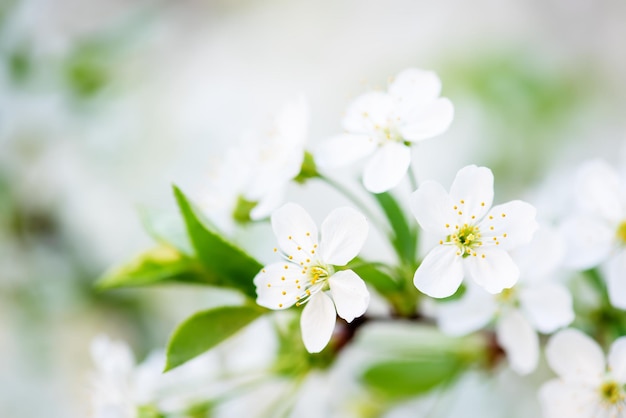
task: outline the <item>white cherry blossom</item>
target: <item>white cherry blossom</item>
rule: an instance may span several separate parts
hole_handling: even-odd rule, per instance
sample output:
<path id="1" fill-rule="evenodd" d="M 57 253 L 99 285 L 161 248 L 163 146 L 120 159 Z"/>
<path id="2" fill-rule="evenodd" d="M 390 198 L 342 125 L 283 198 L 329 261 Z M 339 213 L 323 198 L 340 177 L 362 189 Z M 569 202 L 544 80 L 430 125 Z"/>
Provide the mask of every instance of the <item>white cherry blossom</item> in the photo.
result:
<path id="1" fill-rule="evenodd" d="M 306 349 L 313 354 L 320 351 L 329 343 L 335 324 L 337 315 L 349 322 L 363 314 L 367 308 L 370 296 L 363 280 L 352 270 L 335 271 L 334 266 L 343 266 L 355 257 L 362 248 L 368 233 L 368 224 L 366 218 L 354 209 L 347 207 L 339 208 L 330 213 L 321 226 L 321 236 L 318 241 L 318 229 L 311 217 L 301 206 L 293 203 L 287 203 L 272 214 L 271 221 L 284 260 L 264 267 L 254 279 L 257 291 L 257 303 L 262 306 L 277 310 L 286 309 L 294 305 L 299 306 L 305 304 L 301 318 L 301 332 Z"/>
<path id="2" fill-rule="evenodd" d="M 613 342 L 606 361 L 602 350 L 596 342 L 585 334 L 575 329 L 561 330 L 551 338 L 546 347 L 546 356 L 549 365 L 559 377 L 549 381 L 540 388 L 539 397 L 545 418 L 626 418 L 626 337 L 622 337 Z"/>
<path id="3" fill-rule="evenodd" d="M 309 114 L 308 106 L 304 98 L 286 103 L 265 129 L 257 133 L 248 133 L 240 144 L 228 149 L 225 156 L 214 164 L 204 192 L 199 200 L 208 217 L 225 230 L 231 229 L 234 214 L 238 205 L 245 201 L 252 207 L 249 213 L 250 219 L 255 220 L 266 218 L 283 202 L 286 186 L 300 173 L 305 153 L 305 147 L 308 136 Z"/>
<path id="4" fill-rule="evenodd" d="M 440 303 L 437 308 L 437 316 L 438 324 L 443 332 L 452 335 L 463 335 L 485 327 L 494 320 L 497 340 L 506 353 L 511 368 L 519 374 L 524 375 L 535 370 L 539 357 L 539 341 L 537 332 L 550 333 L 571 323 L 574 318 L 573 304 L 571 295 L 565 286 L 551 279 L 563 255 L 564 244 L 557 232 L 545 227 L 538 230 L 530 244 L 512 253 L 512 257 L 519 267 L 521 273 L 519 282 L 515 286 L 496 295 L 491 294 L 470 282 L 466 292 L 460 300 Z"/>
<path id="5" fill-rule="evenodd" d="M 561 230 L 569 245 L 565 261 L 568 266 L 578 269 L 585 269 L 601 266 L 605 273 L 608 293 L 612 305 L 621 309 L 626 309 L 626 181 L 619 176 L 618 172 L 605 162 L 600 160 L 592 160 L 581 166 L 576 179 L 577 213 L 567 218 L 561 225 Z"/>
<path id="6" fill-rule="evenodd" d="M 536 210 L 530 204 L 517 200 L 492 207 L 493 195 L 493 174 L 489 168 L 470 165 L 458 171 L 448 194 L 438 182 L 424 181 L 411 197 L 411 208 L 421 227 L 440 238 L 438 245 L 427 254 L 415 273 L 414 282 L 417 289 L 430 296 L 438 298 L 448 297 L 456 292 L 464 277 L 468 276 L 488 292 L 494 294 L 513 286 L 519 278 L 519 270 L 509 254 L 510 250 L 529 242 L 538 226 L 535 220 Z"/>
<path id="7" fill-rule="evenodd" d="M 420 141 L 440 134 L 447 130 L 453 118 L 453 106 L 448 99 L 440 97 L 441 82 L 434 72 L 411 68 L 401 72 L 389 86 L 387 92 L 369 92 L 358 97 L 350 104 L 342 123 L 345 133 L 336 136 L 323 143 L 315 153 L 316 161 L 321 167 L 331 168 L 347 165 L 362 158 L 369 156 L 363 175 L 363 182 L 366 189 L 374 193 L 381 193 L 398 185 L 408 170 L 411 160 L 410 145 Z"/>

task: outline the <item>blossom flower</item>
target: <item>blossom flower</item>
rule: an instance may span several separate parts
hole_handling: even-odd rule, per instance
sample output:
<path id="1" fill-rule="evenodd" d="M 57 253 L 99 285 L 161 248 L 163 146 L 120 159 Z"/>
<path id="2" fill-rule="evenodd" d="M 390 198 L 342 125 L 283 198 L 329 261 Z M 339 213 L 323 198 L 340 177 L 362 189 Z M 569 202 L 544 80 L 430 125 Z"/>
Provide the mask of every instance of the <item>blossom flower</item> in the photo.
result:
<path id="1" fill-rule="evenodd" d="M 521 273 L 519 282 L 515 286 L 496 295 L 490 294 L 478 286 L 469 283 L 466 292 L 460 300 L 442 303 L 437 306 L 437 322 L 443 332 L 452 335 L 463 335 L 481 329 L 494 319 L 497 340 L 506 353 L 511 368 L 519 374 L 524 375 L 535 370 L 539 357 L 539 342 L 537 331 L 544 333 L 551 333 L 571 323 L 574 318 L 572 297 L 567 288 L 561 284 L 550 280 L 563 255 L 564 244 L 557 232 L 547 228 L 543 228 L 538 230 L 530 244 L 512 253 L 512 257 L 519 267 Z"/>
<path id="2" fill-rule="evenodd" d="M 263 268 L 254 279 L 258 296 L 257 303 L 262 306 L 277 310 L 286 309 L 294 305 L 299 306 L 305 304 L 301 318 L 301 332 L 306 349 L 312 353 L 320 352 L 330 340 L 335 324 L 337 315 L 349 322 L 363 314 L 369 303 L 369 293 L 363 280 L 352 270 L 335 271 L 333 266 L 343 266 L 355 257 L 362 247 L 367 236 L 368 226 L 366 219 L 362 214 L 349 207 L 339 208 L 330 213 L 321 226 L 321 237 L 318 242 L 318 228 L 308 213 L 299 204 L 287 203 L 272 214 L 271 219 L 272 227 L 278 241 L 278 245 L 284 257 L 284 261 L 273 263 Z"/>
<path id="3" fill-rule="evenodd" d="M 241 144 L 227 150 L 225 158 L 215 164 L 206 192 L 201 200 L 201 204 L 211 219 L 224 229 L 228 229 L 234 217 L 248 217 L 253 220 L 266 218 L 283 202 L 286 186 L 300 173 L 305 153 L 305 146 L 308 136 L 309 110 L 305 99 L 301 97 L 297 100 L 287 103 L 276 115 L 267 129 L 259 134 L 247 134 Z"/>
<path id="4" fill-rule="evenodd" d="M 448 194 L 436 181 L 424 181 L 411 197 L 411 207 L 418 222 L 423 229 L 440 237 L 439 244 L 428 253 L 414 274 L 414 283 L 417 289 L 430 296 L 438 298 L 448 297 L 456 292 L 466 274 L 489 293 L 498 293 L 513 286 L 519 278 L 519 270 L 508 251 L 529 242 L 538 226 L 535 220 L 536 210 L 530 204 L 517 200 L 491 207 L 493 199 L 493 174 L 489 168 L 470 165 L 458 171 Z"/>
<path id="5" fill-rule="evenodd" d="M 586 269 L 601 265 L 605 272 L 608 294 L 612 305 L 621 309 L 626 309 L 626 183 L 611 166 L 600 160 L 586 162 L 579 170 L 576 183 L 579 212 L 567 218 L 561 225 L 561 230 L 569 245 L 565 261 L 567 266 L 578 269 Z"/>
<path id="6" fill-rule="evenodd" d="M 556 372 L 558 378 L 548 381 L 540 387 L 539 397 L 545 418 L 596 418 L 600 417 L 613 418 L 623 418 L 626 414 L 626 337 L 620 337 L 612 344 L 608 356 L 608 368 L 601 348 L 594 340 L 576 329 L 565 329 L 554 335 L 546 345 L 546 355 L 549 366 Z"/>
<path id="7" fill-rule="evenodd" d="M 408 170 L 411 160 L 411 144 L 440 134 L 447 130 L 453 118 L 453 106 L 448 99 L 439 97 L 442 83 L 434 72 L 411 68 L 400 73 L 390 85 L 387 92 L 368 92 L 356 98 L 350 105 L 342 122 L 345 132 L 328 140 L 320 146 L 315 154 L 316 162 L 322 167 L 332 168 L 347 165 L 367 156 L 371 156 L 366 164 L 363 176 L 363 182 L 366 189 L 374 193 L 381 193 L 398 185 Z"/>

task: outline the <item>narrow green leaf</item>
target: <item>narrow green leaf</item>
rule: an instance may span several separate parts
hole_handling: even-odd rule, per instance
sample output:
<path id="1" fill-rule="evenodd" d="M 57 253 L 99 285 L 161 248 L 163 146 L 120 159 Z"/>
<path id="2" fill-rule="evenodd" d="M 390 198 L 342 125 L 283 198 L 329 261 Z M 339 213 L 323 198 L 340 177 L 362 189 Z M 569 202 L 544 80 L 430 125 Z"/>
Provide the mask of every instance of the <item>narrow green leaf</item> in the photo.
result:
<path id="1" fill-rule="evenodd" d="M 395 323 L 373 324 L 360 332 L 355 343 L 359 347 L 366 348 L 370 353 L 372 360 L 361 376 L 362 382 L 376 393 L 391 398 L 398 398 L 422 395 L 438 386 L 450 383 L 469 367 L 486 362 L 488 351 L 488 342 L 483 336 L 476 334 L 463 337 L 452 337 L 442 334 L 436 327 L 408 322 L 397 322 Z"/>
<path id="2" fill-rule="evenodd" d="M 179 325 L 170 338 L 167 348 L 166 372 L 188 361 L 214 347 L 240 330 L 262 315 L 266 310 L 258 306 L 224 306 L 199 312 L 189 318 Z"/>
<path id="3" fill-rule="evenodd" d="M 376 364 L 366 370 L 362 377 L 365 384 L 379 393 L 392 398 L 397 398 L 421 395 L 438 386 L 450 382 L 462 372 L 464 368 L 462 363 L 453 356 L 435 356 L 418 359 L 390 360 Z"/>
<path id="4" fill-rule="evenodd" d="M 206 284 L 211 284 L 211 277 L 204 272 L 201 264 L 196 260 L 186 256 L 171 246 L 165 245 L 160 245 L 141 254 L 128 263 L 115 268 L 108 272 L 97 282 L 96 286 L 102 290 L 122 287 L 143 286 L 171 282 Z"/>
<path id="5" fill-rule="evenodd" d="M 261 270 L 262 265 L 249 255 L 208 228 L 206 224 L 198 214 L 198 212 L 178 188 L 174 186 L 174 191 L 179 207 L 184 219 L 188 234 L 197 256 L 218 286 L 231 287 L 239 290 L 249 297 L 256 298 L 256 293 L 253 278 Z"/>
<path id="6" fill-rule="evenodd" d="M 179 212 L 170 213 L 146 208 L 141 208 L 139 212 L 143 224 L 146 231 L 150 236 L 158 242 L 171 245 L 185 254 L 190 255 L 194 255 L 194 250 L 187 234 L 186 226 L 182 217 Z"/>
<path id="7" fill-rule="evenodd" d="M 358 274 L 364 281 L 372 286 L 383 296 L 393 294 L 399 291 L 401 288 L 400 284 L 389 275 L 378 268 L 375 264 L 367 263 L 360 263 L 361 260 L 357 260 L 354 266 L 349 265 L 346 267 L 350 268 Z"/>
<path id="8" fill-rule="evenodd" d="M 410 265 L 415 264 L 417 240 L 417 231 L 414 227 L 410 226 L 405 217 L 402 209 L 392 195 L 388 192 L 378 194 L 374 194 L 374 196 L 383 210 L 390 223 L 394 234 L 393 244 L 400 259 Z"/>

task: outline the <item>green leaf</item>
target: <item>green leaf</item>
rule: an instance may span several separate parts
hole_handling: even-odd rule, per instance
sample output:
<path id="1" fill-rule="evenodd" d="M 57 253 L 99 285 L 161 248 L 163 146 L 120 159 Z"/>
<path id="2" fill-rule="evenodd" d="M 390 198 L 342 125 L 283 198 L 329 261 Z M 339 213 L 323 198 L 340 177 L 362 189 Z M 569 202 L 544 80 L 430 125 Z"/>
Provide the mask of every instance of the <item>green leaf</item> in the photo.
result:
<path id="1" fill-rule="evenodd" d="M 194 255 L 194 250 L 187 234 L 186 226 L 179 212 L 171 213 L 159 211 L 153 209 L 141 208 L 140 213 L 141 219 L 145 229 L 152 238 L 161 243 L 170 245 L 176 248 L 185 254 L 190 255 Z"/>
<path id="2" fill-rule="evenodd" d="M 413 227 L 409 225 L 405 217 L 402 209 L 392 195 L 388 192 L 377 194 L 373 194 L 376 199 L 383 210 L 391 225 L 394 235 L 392 243 L 400 259 L 411 266 L 415 265 L 417 242 L 417 230 Z"/>
<path id="3" fill-rule="evenodd" d="M 216 346 L 268 311 L 263 308 L 253 305 L 243 306 L 224 306 L 199 312 L 195 314 L 179 325 L 170 338 L 167 348 L 166 372 L 186 362 Z"/>
<path id="4" fill-rule="evenodd" d="M 441 356 L 439 357 L 425 357 L 421 359 L 405 360 L 391 360 L 376 364 L 366 370 L 362 377 L 365 384 L 376 391 L 391 398 L 411 397 L 423 394 L 440 385 L 450 382 L 463 371 L 463 364 L 453 357 L 448 358 Z"/>
<path id="5" fill-rule="evenodd" d="M 173 282 L 204 284 L 210 284 L 210 277 L 206 275 L 201 264 L 196 260 L 188 257 L 172 247 L 167 245 L 160 245 L 141 254 L 130 262 L 106 273 L 97 283 L 97 287 L 101 289 L 109 289 L 122 287 L 141 286 Z"/>
<path id="6" fill-rule="evenodd" d="M 369 263 L 365 263 L 361 264 L 363 260 L 357 259 L 356 264 L 354 262 L 345 267 L 352 269 L 355 272 L 367 283 L 374 287 L 381 295 L 386 296 L 394 294 L 402 289 L 399 283 L 389 275 L 378 268 L 375 264 Z M 356 265 L 350 265 L 354 263 Z"/>
<path id="7" fill-rule="evenodd" d="M 184 219 L 188 234 L 197 256 L 212 279 L 212 283 L 219 286 L 236 288 L 251 298 L 257 297 L 253 279 L 263 266 L 256 260 L 239 248 L 208 228 L 206 222 L 202 220 L 197 211 L 180 190 L 174 186 L 174 191 L 179 207 Z"/>
<path id="8" fill-rule="evenodd" d="M 488 352 L 488 341 L 481 335 L 476 334 L 463 337 L 451 337 L 442 334 L 436 327 L 416 324 L 409 322 L 393 322 L 395 323 L 373 324 L 363 329 L 358 335 L 356 344 L 370 352 L 372 359 L 362 375 L 362 382 L 376 393 L 391 398 L 399 398 L 421 395 L 438 386 L 450 383 L 469 367 L 486 361 Z"/>

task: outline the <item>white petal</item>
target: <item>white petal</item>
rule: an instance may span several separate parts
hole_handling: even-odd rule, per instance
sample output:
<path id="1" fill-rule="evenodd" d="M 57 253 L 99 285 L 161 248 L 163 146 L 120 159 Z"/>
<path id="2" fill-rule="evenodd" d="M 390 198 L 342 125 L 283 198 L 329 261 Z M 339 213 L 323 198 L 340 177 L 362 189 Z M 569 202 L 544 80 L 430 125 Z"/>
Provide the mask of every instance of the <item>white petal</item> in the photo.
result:
<path id="1" fill-rule="evenodd" d="M 347 207 L 334 209 L 324 221 L 321 226 L 320 254 L 323 262 L 327 264 L 342 266 L 346 264 L 351 260 L 358 255 L 367 237 L 369 228 L 366 217 L 353 208 Z"/>
<path id="2" fill-rule="evenodd" d="M 490 293 L 495 294 L 500 293 L 503 289 L 512 287 L 517 281 L 519 277 L 519 270 L 510 256 L 506 251 L 493 247 L 481 248 L 476 250 L 476 256 L 473 255 L 463 259 L 468 275 L 478 284 Z"/>
<path id="3" fill-rule="evenodd" d="M 370 295 L 364 282 L 356 273 L 351 270 L 344 270 L 334 274 L 329 278 L 330 292 L 339 316 L 348 322 L 350 322 L 355 318 L 364 314 L 369 304 Z"/>
<path id="4" fill-rule="evenodd" d="M 565 243 L 561 234 L 555 229 L 546 225 L 542 225 L 535 233 L 530 243 L 514 250 L 511 254 L 514 260 L 520 269 L 521 277 L 526 283 L 531 282 L 536 282 L 547 277 L 559 267 L 565 254 Z"/>
<path id="5" fill-rule="evenodd" d="M 575 314 L 573 310 L 573 304 L 572 297 L 568 289 L 560 283 L 545 282 L 526 287 L 520 290 L 520 308 L 524 314 L 529 320 L 535 329 L 543 333 L 551 333 L 560 328 L 568 325 L 574 320 Z"/>
<path id="6" fill-rule="evenodd" d="M 389 142 L 379 147 L 367 163 L 365 168 L 363 180 L 364 185 L 367 190 L 373 193 L 382 193 L 398 185 L 405 175 L 410 165 L 411 157 L 411 153 L 410 148 L 401 143 Z"/>
<path id="7" fill-rule="evenodd" d="M 414 284 L 418 290 L 432 297 L 438 298 L 442 298 L 450 296 L 456 292 L 460 285 L 463 279 L 463 267 L 461 261 L 461 257 L 456 255 L 457 249 L 451 246 L 438 245 L 428 253 L 416 271 L 414 277 Z"/>
<path id="8" fill-rule="evenodd" d="M 410 202 L 412 211 L 420 226 L 427 231 L 435 233 L 443 237 L 451 234 L 455 225 L 451 225 L 456 218 L 456 213 L 452 210 L 453 204 L 448 194 L 439 183 L 432 181 L 425 181 L 419 187 L 411 196 Z"/>
<path id="9" fill-rule="evenodd" d="M 559 230 L 563 236 L 566 243 L 566 253 L 564 259 L 564 264 L 569 267 L 577 269 L 587 269 L 598 265 L 608 257 L 613 245 L 614 231 L 603 221 L 589 217 L 577 216 L 573 216 L 566 219 L 561 225 Z"/>
<path id="10" fill-rule="evenodd" d="M 618 173 L 608 164 L 601 160 L 594 160 L 586 163 L 580 168 L 577 178 L 577 197 L 582 208 L 601 217 L 605 220 L 616 223 L 622 220 L 624 207 L 620 199 L 620 181 Z"/>
<path id="11" fill-rule="evenodd" d="M 544 418 L 588 418 L 595 417 L 593 412 L 598 410 L 596 408 L 599 397 L 594 391 L 596 389 L 581 385 L 572 385 L 557 379 L 554 379 L 542 385 L 539 392 L 539 398 L 541 405 Z"/>
<path id="12" fill-rule="evenodd" d="M 626 309 L 626 250 L 622 249 L 616 254 L 610 258 L 607 264 L 606 275 L 607 288 L 610 301 L 613 306 L 622 309 Z"/>
<path id="13" fill-rule="evenodd" d="M 493 207 L 482 220 L 479 225 L 483 242 L 491 244 L 497 242 L 501 248 L 509 250 L 529 243 L 532 239 L 535 232 L 538 228 L 538 224 L 536 220 L 536 209 L 531 205 L 525 202 L 517 200 L 498 205 Z"/>
<path id="14" fill-rule="evenodd" d="M 497 341 L 506 353 L 511 368 L 517 373 L 521 375 L 525 375 L 534 371 L 537 365 L 539 357 L 539 341 L 537 335 L 528 322 L 520 312 L 516 310 L 512 310 L 505 314 L 498 322 L 496 328 Z"/>
<path id="15" fill-rule="evenodd" d="M 315 151 L 315 161 L 320 167 L 327 168 L 334 168 L 348 165 L 374 152 L 378 148 L 378 143 L 372 135 L 341 134 L 333 137 L 327 140 L 318 146 Z"/>
<path id="16" fill-rule="evenodd" d="M 310 253 L 318 243 L 318 230 L 315 223 L 305 209 L 299 205 L 294 203 L 287 203 L 272 213 L 271 219 L 272 227 L 278 241 L 278 245 L 285 254 L 294 258 L 294 260 L 301 260 L 310 257 Z"/>
<path id="17" fill-rule="evenodd" d="M 605 366 L 604 355 L 601 349 L 597 343 L 585 334 L 575 329 L 570 328 L 558 332 L 548 342 L 546 348 L 546 357 L 549 365 L 560 377 L 569 382 L 579 382 L 592 385 L 596 385 L 600 383 L 605 371 Z"/>
<path id="18" fill-rule="evenodd" d="M 450 196 L 459 213 L 460 224 L 467 223 L 474 224 L 488 211 L 493 202 L 494 190 L 493 186 L 494 180 L 491 170 L 485 167 L 478 167 L 474 165 L 470 165 L 459 170 L 452 184 L 450 191 Z M 470 217 L 475 216 L 475 220 Z"/>
<path id="19" fill-rule="evenodd" d="M 343 128 L 350 133 L 369 135 L 375 132 L 377 126 L 387 126 L 392 115 L 395 106 L 393 98 L 388 94 L 381 92 L 370 92 L 357 97 L 350 105 L 347 110 L 342 122 Z"/>
<path id="20" fill-rule="evenodd" d="M 478 286 L 468 285 L 466 292 L 460 300 L 441 303 L 437 304 L 437 323 L 443 333 L 450 335 L 457 336 L 464 335 L 482 328 L 487 325 L 496 313 L 497 307 L 493 295 L 486 292 Z"/>
<path id="21" fill-rule="evenodd" d="M 285 262 L 277 262 L 269 265 L 263 268 L 254 278 L 254 283 L 256 287 L 257 297 L 257 303 L 262 306 L 272 309 L 285 309 L 296 303 L 296 296 L 302 293 L 297 287 L 296 280 L 302 279 L 301 267 L 293 263 Z"/>
<path id="22" fill-rule="evenodd" d="M 323 292 L 318 292 L 311 297 L 304 308 L 301 317 L 301 331 L 304 344 L 308 352 L 313 353 L 317 353 L 323 350 L 329 342 L 333 332 L 336 320 L 336 314 L 335 307 L 330 297 Z"/>
<path id="23" fill-rule="evenodd" d="M 420 108 L 430 103 L 439 97 L 441 89 L 441 81 L 436 73 L 415 68 L 409 68 L 398 74 L 390 85 L 388 89 L 389 94 L 394 98 L 399 105 L 414 108 Z"/>
<path id="24" fill-rule="evenodd" d="M 610 369 L 612 377 L 613 377 L 622 385 L 626 383 L 626 337 L 620 337 L 612 343 L 608 356 L 608 365 Z"/>
<path id="25" fill-rule="evenodd" d="M 285 191 L 285 186 L 280 186 L 272 189 L 266 194 L 260 200 L 250 213 L 250 218 L 253 220 L 259 220 L 264 219 L 270 216 L 273 211 L 284 201 Z"/>
<path id="26" fill-rule="evenodd" d="M 400 123 L 399 131 L 403 138 L 409 141 L 418 141 L 440 135 L 448 129 L 454 117 L 454 108 L 451 102 L 445 98 L 441 98 L 436 100 L 418 113 L 414 114 L 405 114 Z"/>

